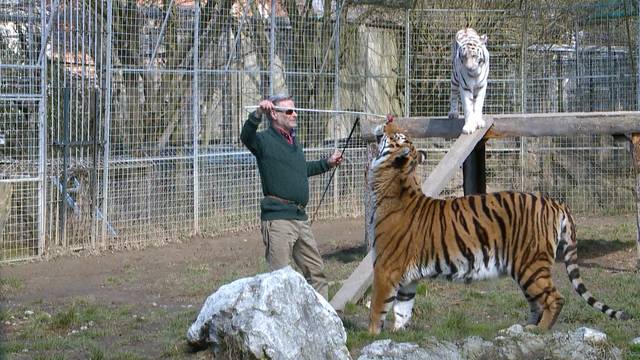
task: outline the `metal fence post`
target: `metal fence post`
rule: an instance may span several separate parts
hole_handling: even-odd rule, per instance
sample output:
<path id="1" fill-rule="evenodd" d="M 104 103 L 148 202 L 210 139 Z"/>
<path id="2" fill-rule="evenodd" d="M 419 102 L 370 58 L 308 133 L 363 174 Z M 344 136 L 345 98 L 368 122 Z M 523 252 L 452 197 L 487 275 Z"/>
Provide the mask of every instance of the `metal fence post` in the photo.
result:
<path id="1" fill-rule="evenodd" d="M 109 187 L 109 168 L 110 146 L 110 132 L 111 110 L 112 84 L 112 49 L 113 15 L 112 0 L 107 0 L 107 46 L 106 53 L 105 106 L 104 137 L 103 160 L 103 190 L 102 195 L 103 199 L 102 206 L 102 218 L 101 241 L 101 245 L 104 249 L 106 245 L 108 219 L 109 215 L 108 211 Z"/>
<path id="2" fill-rule="evenodd" d="M 270 31 L 270 44 L 269 69 L 269 95 L 274 95 L 275 64 L 275 44 L 276 12 L 276 0 L 271 0 L 271 8 Z"/>
<path id="3" fill-rule="evenodd" d="M 405 89 L 404 116 L 409 118 L 410 114 L 410 43 L 411 45 L 410 36 L 411 35 L 410 28 L 410 9 L 406 9 L 405 18 Z"/>
<path id="4" fill-rule="evenodd" d="M 637 54 L 636 59 L 636 109 L 640 111 L 640 0 L 637 0 L 637 7 L 638 11 L 636 16 L 638 31 L 637 30 L 636 46 Z"/>
<path id="5" fill-rule="evenodd" d="M 527 21 L 528 17 L 526 4 L 521 10 L 522 29 L 520 59 L 520 85 L 521 107 L 521 113 L 527 113 L 527 102 L 526 79 L 526 72 L 525 68 L 526 62 L 527 34 L 528 31 L 527 26 L 528 26 Z M 526 191 L 525 180 L 525 170 L 526 138 L 522 137 L 520 139 L 520 161 L 521 183 L 521 191 Z"/>
<path id="6" fill-rule="evenodd" d="M 335 74 L 334 87 L 334 110 L 339 111 L 341 106 L 340 101 L 340 66 L 339 62 L 340 56 L 340 30 L 341 24 L 340 20 L 341 14 L 341 2 L 336 0 L 336 10 L 335 8 L 336 15 L 334 31 L 335 36 L 334 49 L 334 70 Z M 340 178 L 340 173 L 339 168 L 335 168 L 335 180 L 333 183 L 333 207 L 334 215 L 338 213 L 338 204 L 339 190 L 338 185 Z M 338 124 L 338 120 L 341 119 L 339 113 L 336 113 L 333 129 L 334 137 L 334 149 L 339 148 L 337 134 Z"/>
<path id="7" fill-rule="evenodd" d="M 38 114 L 39 122 L 38 126 L 39 140 L 38 178 L 39 176 L 38 187 L 38 194 L 39 198 L 38 211 L 38 255 L 42 256 L 45 246 L 46 218 L 46 180 L 47 176 L 46 167 L 47 158 L 46 139 L 47 130 L 46 125 L 47 74 L 47 64 L 46 57 L 39 57 L 40 72 L 40 101 L 38 105 Z M 46 9 L 45 0 L 41 0 L 40 4 L 41 26 L 41 33 L 42 39 L 40 53 L 45 53 L 47 44 L 46 37 L 46 30 L 47 26 L 46 17 Z"/>
<path id="8" fill-rule="evenodd" d="M 195 7 L 194 25 L 193 60 L 194 64 L 193 71 L 193 127 L 193 163 L 194 211 L 194 234 L 199 233 L 199 158 L 199 143 L 198 139 L 199 129 L 199 61 L 199 34 L 200 12 L 200 0 L 195 0 Z"/>

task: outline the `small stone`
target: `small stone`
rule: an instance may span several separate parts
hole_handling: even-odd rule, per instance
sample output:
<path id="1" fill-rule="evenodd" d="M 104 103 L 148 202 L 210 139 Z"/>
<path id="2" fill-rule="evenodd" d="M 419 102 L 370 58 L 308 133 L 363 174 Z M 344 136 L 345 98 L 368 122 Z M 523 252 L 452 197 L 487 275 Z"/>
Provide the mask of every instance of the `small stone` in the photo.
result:
<path id="1" fill-rule="evenodd" d="M 577 329 L 577 333 L 582 333 L 583 339 L 584 341 L 588 341 L 594 343 L 601 343 L 606 341 L 608 336 L 604 333 L 597 330 L 585 327 L 582 327 Z"/>
<path id="2" fill-rule="evenodd" d="M 640 337 L 638 337 L 634 339 L 631 342 L 631 344 L 636 345 L 640 345 Z"/>
<path id="3" fill-rule="evenodd" d="M 27 310 L 24 312 L 25 316 L 30 316 L 34 314 L 34 312 L 30 310 Z"/>
<path id="4" fill-rule="evenodd" d="M 510 327 L 506 329 L 500 330 L 499 332 L 501 335 L 513 337 L 514 336 L 519 336 L 524 334 L 524 328 L 519 324 L 515 324 Z"/>

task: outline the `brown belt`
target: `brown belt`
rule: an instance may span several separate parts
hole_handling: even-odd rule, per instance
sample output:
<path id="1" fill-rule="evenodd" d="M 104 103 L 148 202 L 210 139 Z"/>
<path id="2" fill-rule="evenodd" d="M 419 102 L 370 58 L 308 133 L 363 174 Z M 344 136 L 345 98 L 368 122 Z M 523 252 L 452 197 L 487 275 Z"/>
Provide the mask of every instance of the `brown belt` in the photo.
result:
<path id="1" fill-rule="evenodd" d="M 305 206 L 302 205 L 293 201 L 276 196 L 272 195 L 265 195 L 265 197 L 275 199 L 285 204 L 290 204 L 294 205 L 299 209 L 303 211 L 305 210 Z"/>

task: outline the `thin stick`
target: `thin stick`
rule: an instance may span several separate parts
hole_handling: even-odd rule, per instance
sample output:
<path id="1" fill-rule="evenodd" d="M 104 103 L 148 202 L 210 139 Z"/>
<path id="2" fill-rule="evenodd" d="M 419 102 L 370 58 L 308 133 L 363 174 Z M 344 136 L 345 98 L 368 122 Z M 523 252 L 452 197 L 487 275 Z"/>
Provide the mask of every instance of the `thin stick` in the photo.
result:
<path id="1" fill-rule="evenodd" d="M 276 110 L 285 111 L 290 109 L 299 112 L 314 112 L 319 113 L 344 114 L 348 114 L 368 116 L 372 116 L 382 118 L 386 118 L 386 115 L 376 114 L 372 113 L 351 111 L 343 110 L 328 110 L 314 109 L 310 109 L 291 107 L 292 108 L 275 106 L 274 109 Z M 245 109 L 250 110 L 259 108 L 257 106 L 246 106 Z"/>
<path id="2" fill-rule="evenodd" d="M 324 190 L 320 200 L 317 206 L 310 222 L 310 226 L 312 225 L 316 217 L 318 211 L 325 197 L 327 191 L 335 174 L 337 167 L 338 166 L 334 167 L 329 180 Z M 350 132 L 348 137 L 341 151 L 341 156 L 343 155 L 350 140 L 359 121 L 359 120 L 358 116 L 356 118 Z"/>

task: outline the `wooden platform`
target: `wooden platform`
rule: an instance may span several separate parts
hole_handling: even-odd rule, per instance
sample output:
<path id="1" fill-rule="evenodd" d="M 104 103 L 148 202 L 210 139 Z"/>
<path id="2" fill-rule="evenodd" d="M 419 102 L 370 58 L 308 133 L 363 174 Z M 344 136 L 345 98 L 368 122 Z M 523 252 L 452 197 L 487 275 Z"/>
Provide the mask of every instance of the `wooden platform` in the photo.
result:
<path id="1" fill-rule="evenodd" d="M 513 137 L 526 136 L 530 137 L 545 136 L 572 136 L 584 134 L 608 134 L 612 135 L 623 134 L 640 133 L 640 112 L 632 111 L 618 112 L 563 113 L 539 114 L 511 114 L 489 115 L 482 116 L 486 121 L 491 119 L 494 126 L 486 133 L 486 138 Z M 448 138 L 457 138 L 460 133 L 464 123 L 463 119 L 452 120 L 444 117 L 399 117 L 393 121 L 406 130 L 406 134 L 413 138 L 437 137 Z M 381 123 L 380 119 L 371 118 L 361 122 L 361 133 L 364 140 L 369 141 L 375 141 L 372 131 L 375 126 Z"/>
<path id="2" fill-rule="evenodd" d="M 428 196 L 437 197 L 451 179 L 474 148 L 483 138 L 492 126 L 494 120 L 488 119 L 485 128 L 476 130 L 474 133 L 467 135 L 460 135 L 456 141 L 451 147 L 449 152 L 445 156 L 422 184 L 422 191 Z M 344 281 L 341 288 L 330 301 L 330 303 L 336 311 L 343 311 L 347 302 L 356 302 L 363 296 L 367 289 L 371 285 L 373 278 L 373 260 L 374 256 L 372 251 L 370 251 L 347 280 Z"/>

